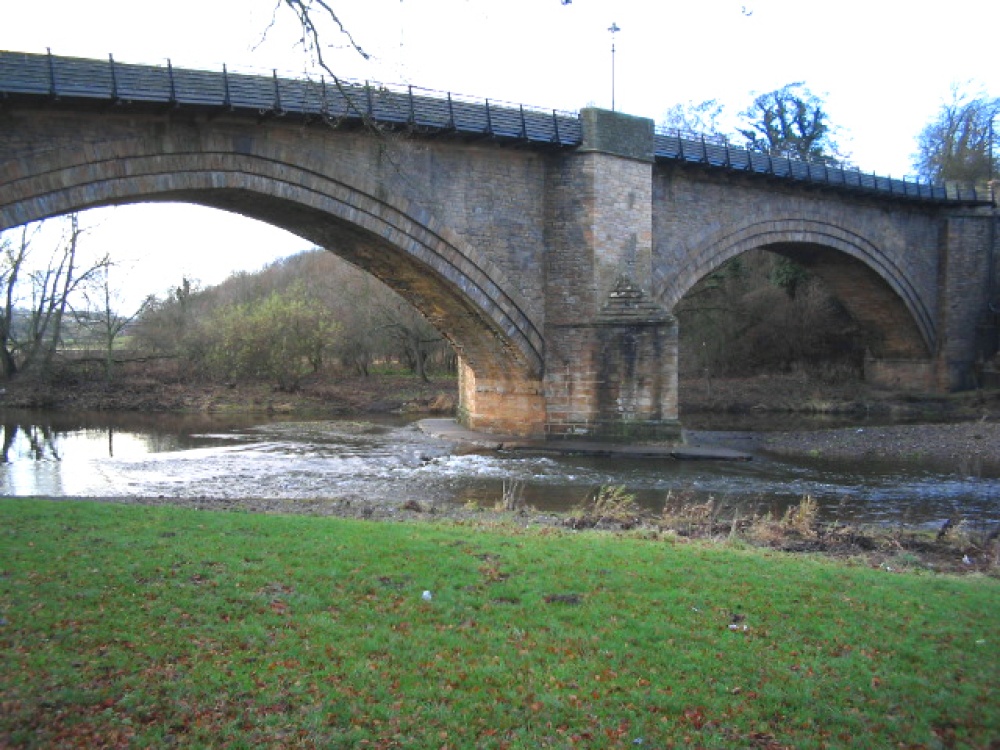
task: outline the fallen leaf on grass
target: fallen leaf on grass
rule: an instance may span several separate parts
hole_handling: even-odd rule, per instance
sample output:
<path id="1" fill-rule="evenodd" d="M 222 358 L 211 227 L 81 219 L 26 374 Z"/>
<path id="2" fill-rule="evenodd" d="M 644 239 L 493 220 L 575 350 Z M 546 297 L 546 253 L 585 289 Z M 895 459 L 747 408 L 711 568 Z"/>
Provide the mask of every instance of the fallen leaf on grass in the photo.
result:
<path id="1" fill-rule="evenodd" d="M 498 583 L 507 580 L 511 575 L 492 565 L 484 565 L 479 568 L 480 574 L 485 578 L 487 583 Z"/>
<path id="2" fill-rule="evenodd" d="M 513 605 L 520 604 L 520 599 L 516 597 L 494 597 L 491 601 L 497 604 L 509 604 Z"/>
<path id="3" fill-rule="evenodd" d="M 578 594 L 551 594 L 544 597 L 544 601 L 547 603 L 558 603 L 574 605 L 578 605 L 582 603 L 582 597 Z"/>

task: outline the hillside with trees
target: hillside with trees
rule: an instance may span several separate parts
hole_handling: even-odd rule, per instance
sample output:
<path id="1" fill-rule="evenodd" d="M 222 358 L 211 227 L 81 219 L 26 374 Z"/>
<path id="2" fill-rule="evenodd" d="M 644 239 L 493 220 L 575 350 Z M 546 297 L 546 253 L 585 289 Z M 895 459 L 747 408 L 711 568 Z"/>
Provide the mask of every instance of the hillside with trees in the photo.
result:
<path id="1" fill-rule="evenodd" d="M 164 299 L 155 300 L 135 323 L 131 332 L 133 347 L 150 354 L 176 358 L 179 375 L 229 382 L 266 381 L 283 390 L 295 390 L 305 378 L 326 374 L 367 376 L 377 369 L 401 370 L 425 382 L 433 375 L 453 376 L 457 365 L 450 346 L 409 304 L 374 278 L 323 250 L 316 249 L 275 262 L 257 273 L 238 273 L 217 286 L 199 291 L 187 278 Z"/>
<path id="2" fill-rule="evenodd" d="M 131 316 L 115 311 L 114 265 L 107 262 L 80 280 L 75 294 L 58 295 L 43 307 L 61 309 L 57 327 L 50 322 L 40 337 L 39 311 L 23 303 L 36 298 L 40 290 L 30 278 L 15 279 L 17 267 L 6 266 L 9 305 L 2 321 L 6 353 L 13 365 L 8 371 L 6 405 L 42 407 L 153 409 L 277 408 L 352 411 L 431 407 L 447 412 L 454 404 L 456 359 L 450 346 L 409 304 L 376 279 L 323 250 L 315 249 L 274 262 L 256 273 L 238 272 L 217 286 L 203 288 L 186 277 L 161 298 L 150 298 Z M 16 258 L 15 243 L 8 238 L 5 249 Z"/>

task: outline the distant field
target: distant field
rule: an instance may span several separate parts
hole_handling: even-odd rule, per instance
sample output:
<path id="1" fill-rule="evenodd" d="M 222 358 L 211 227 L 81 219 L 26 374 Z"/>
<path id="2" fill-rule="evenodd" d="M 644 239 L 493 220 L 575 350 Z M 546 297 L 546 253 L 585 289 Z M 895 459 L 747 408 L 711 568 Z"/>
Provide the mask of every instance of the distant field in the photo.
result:
<path id="1" fill-rule="evenodd" d="M 399 524 L 87 503 L 0 499 L 0 746 L 9 747 L 626 748 L 879 748 L 996 747 L 1000 741 L 999 582 L 992 578 L 901 574 L 755 550 L 552 530 Z"/>

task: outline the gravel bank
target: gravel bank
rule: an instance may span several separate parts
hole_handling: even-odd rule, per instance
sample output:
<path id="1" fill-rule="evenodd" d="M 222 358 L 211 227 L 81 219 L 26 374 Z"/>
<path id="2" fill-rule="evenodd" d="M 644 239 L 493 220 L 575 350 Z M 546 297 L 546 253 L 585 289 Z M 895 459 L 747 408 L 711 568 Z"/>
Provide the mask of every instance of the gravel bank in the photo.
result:
<path id="1" fill-rule="evenodd" d="M 803 456 L 847 460 L 874 459 L 917 462 L 939 469 L 989 476 L 1000 476 L 1000 421 L 981 421 L 941 424 L 906 425 L 797 431 L 763 432 L 691 432 L 687 437 L 692 444 L 722 445 L 751 453 L 762 453 L 788 457 Z"/>

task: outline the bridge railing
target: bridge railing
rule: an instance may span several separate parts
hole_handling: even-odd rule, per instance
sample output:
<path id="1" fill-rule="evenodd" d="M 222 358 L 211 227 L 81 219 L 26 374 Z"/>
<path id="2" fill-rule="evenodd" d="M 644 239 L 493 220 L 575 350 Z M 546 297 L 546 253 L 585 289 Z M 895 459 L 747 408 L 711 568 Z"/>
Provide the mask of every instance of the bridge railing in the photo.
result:
<path id="1" fill-rule="evenodd" d="M 110 55 L 107 61 L 26 53 L 0 51 L 0 97 L 43 95 L 55 99 L 196 106 L 254 113 L 260 116 L 287 116 L 316 117 L 337 121 L 366 121 L 386 126 L 397 126 L 562 146 L 579 145 L 582 136 L 577 114 L 460 96 L 414 87 L 376 85 L 346 80 L 306 79 L 255 75 L 229 71 L 225 65 L 221 72 L 176 68 L 168 61 L 165 65 L 120 64 Z"/>
<path id="2" fill-rule="evenodd" d="M 953 182 L 934 184 L 905 178 L 892 178 L 820 161 L 807 161 L 757 152 L 732 145 L 724 136 L 693 133 L 674 129 L 659 131 L 653 138 L 656 159 L 683 162 L 825 185 L 857 191 L 869 192 L 920 200 L 972 203 L 992 203 L 995 197 L 989 186 L 968 185 Z"/>

